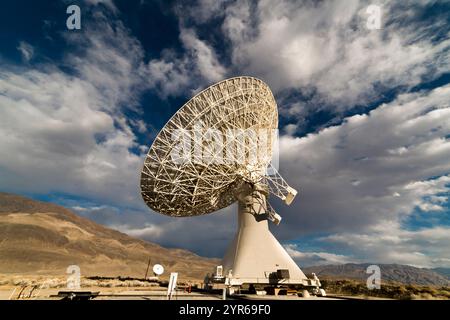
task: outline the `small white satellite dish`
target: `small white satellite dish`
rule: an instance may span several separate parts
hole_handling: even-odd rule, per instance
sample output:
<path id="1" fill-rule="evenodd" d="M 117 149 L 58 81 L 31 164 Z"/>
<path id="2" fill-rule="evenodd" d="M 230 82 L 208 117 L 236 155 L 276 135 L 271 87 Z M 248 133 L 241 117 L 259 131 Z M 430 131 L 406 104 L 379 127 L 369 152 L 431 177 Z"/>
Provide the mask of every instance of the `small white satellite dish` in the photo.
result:
<path id="1" fill-rule="evenodd" d="M 163 274 L 164 272 L 164 268 L 163 266 L 159 264 L 155 264 L 153 267 L 153 271 L 155 275 L 155 276 L 159 276 Z"/>

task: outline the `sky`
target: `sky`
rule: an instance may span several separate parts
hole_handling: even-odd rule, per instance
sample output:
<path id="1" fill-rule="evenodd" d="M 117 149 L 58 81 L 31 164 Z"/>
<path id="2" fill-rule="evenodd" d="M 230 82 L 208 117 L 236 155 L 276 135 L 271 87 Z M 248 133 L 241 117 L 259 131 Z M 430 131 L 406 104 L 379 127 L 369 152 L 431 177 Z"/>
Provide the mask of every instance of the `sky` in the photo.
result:
<path id="1" fill-rule="evenodd" d="M 154 212 L 146 206 L 140 196 L 139 179 L 145 156 L 155 136 L 169 119 L 191 96 L 210 85 L 225 78 L 242 75 L 258 77 L 270 86 L 278 103 L 280 138 L 280 173 L 300 193 L 290 207 L 275 199 L 270 201 L 283 218 L 281 225 L 269 227 L 300 266 L 347 263 L 397 263 L 425 267 L 450 267 L 450 1 L 268 1 L 201 0 L 197 1 L 137 1 L 86 0 L 82 1 L 4 1 L 0 5 L 0 190 L 63 205 L 90 219 L 128 234 L 169 247 L 186 248 L 204 256 L 221 257 L 236 231 L 236 205 L 206 216 L 173 219 Z M 66 8 L 74 4 L 80 7 L 81 29 L 68 30 Z M 380 7 L 380 28 L 371 28 L 369 5 Z"/>

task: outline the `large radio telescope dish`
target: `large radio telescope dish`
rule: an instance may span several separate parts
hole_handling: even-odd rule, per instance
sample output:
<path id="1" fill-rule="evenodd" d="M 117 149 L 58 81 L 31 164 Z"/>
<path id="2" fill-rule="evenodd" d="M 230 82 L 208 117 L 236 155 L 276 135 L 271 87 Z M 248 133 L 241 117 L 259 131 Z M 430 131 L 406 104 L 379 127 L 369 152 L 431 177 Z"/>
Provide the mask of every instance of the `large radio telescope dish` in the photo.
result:
<path id="1" fill-rule="evenodd" d="M 222 281 L 228 285 L 237 286 L 247 283 L 260 284 L 275 284 L 278 280 L 285 284 L 298 284 L 306 286 L 321 284 L 313 278 L 309 280 L 269 230 L 268 219 L 278 224 L 282 218 L 273 210 L 267 200 L 270 193 L 290 204 L 298 192 L 289 186 L 272 165 L 273 141 L 277 136 L 278 116 L 276 103 L 270 88 L 261 80 L 251 77 L 236 77 L 219 82 L 202 91 L 186 103 L 168 122 L 155 139 L 147 155 L 141 175 L 141 191 L 143 199 L 150 208 L 165 215 L 180 217 L 207 214 L 238 202 L 238 230 L 218 270 L 224 270 L 215 276 L 214 281 Z"/>
<path id="2" fill-rule="evenodd" d="M 141 191 L 143 199 L 149 207 L 160 213 L 172 216 L 190 216 L 206 214 L 228 206 L 237 200 L 233 192 L 243 181 L 257 182 L 263 178 L 272 156 L 272 143 L 278 124 L 277 106 L 270 88 L 261 80 L 251 77 L 238 77 L 222 81 L 211 86 L 196 95 L 174 114 L 155 139 L 146 157 L 141 176 Z M 249 143 L 249 136 L 239 139 L 239 129 L 257 133 L 262 130 L 269 134 L 263 138 L 267 141 L 256 143 Z M 213 148 L 205 149 L 204 142 L 213 138 L 214 133 L 220 133 L 223 148 L 219 155 Z M 174 162 L 175 149 L 181 145 L 190 149 Z M 203 148 L 202 158 L 199 162 L 197 147 Z M 229 161 L 226 152 L 232 153 L 236 161 Z M 192 144 L 187 146 L 182 140 L 187 137 Z M 247 159 L 250 155 L 259 155 L 258 159 Z M 201 135 L 201 143 L 195 139 L 195 135 Z M 283 192 L 278 188 L 277 193 Z M 261 139 L 257 135 L 254 139 Z M 283 186 L 283 181 L 278 181 Z M 286 195 L 280 195 L 284 199 Z"/>

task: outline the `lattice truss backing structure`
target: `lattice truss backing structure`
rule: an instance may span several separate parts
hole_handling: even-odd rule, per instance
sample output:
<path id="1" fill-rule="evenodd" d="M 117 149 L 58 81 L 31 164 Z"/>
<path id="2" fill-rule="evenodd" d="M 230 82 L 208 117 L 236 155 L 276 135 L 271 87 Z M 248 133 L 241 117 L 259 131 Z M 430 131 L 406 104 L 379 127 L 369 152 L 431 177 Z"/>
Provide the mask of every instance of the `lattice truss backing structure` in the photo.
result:
<path id="1" fill-rule="evenodd" d="M 186 103 L 168 122 L 155 139 L 146 158 L 141 175 L 141 191 L 143 199 L 149 207 L 160 213 L 172 216 L 189 216 L 206 214 L 228 206 L 237 201 L 234 191 L 244 183 L 265 184 L 272 193 L 285 201 L 291 190 L 275 169 L 273 176 L 265 175 L 270 164 L 274 138 L 277 133 L 278 121 L 277 105 L 269 87 L 261 80 L 251 77 L 237 77 L 222 81 L 211 86 L 199 93 Z"/>

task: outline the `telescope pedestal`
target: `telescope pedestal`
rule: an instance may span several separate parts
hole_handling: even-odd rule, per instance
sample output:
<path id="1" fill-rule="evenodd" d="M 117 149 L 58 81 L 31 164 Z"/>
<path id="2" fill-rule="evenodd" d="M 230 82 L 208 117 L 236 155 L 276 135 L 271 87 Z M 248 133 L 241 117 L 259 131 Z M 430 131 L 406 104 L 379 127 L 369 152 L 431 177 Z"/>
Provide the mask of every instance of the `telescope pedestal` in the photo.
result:
<path id="1" fill-rule="evenodd" d="M 309 280 L 269 230 L 268 223 L 266 205 L 266 196 L 259 191 L 254 191 L 252 194 L 241 197 L 239 202 L 238 217 L 238 231 L 233 241 L 229 247 L 222 262 L 223 270 L 223 275 L 226 279 L 226 284 L 230 285 L 253 284 L 295 284 L 312 285 L 311 280 Z M 284 271 L 276 272 L 279 270 L 289 270 L 289 275 Z"/>

